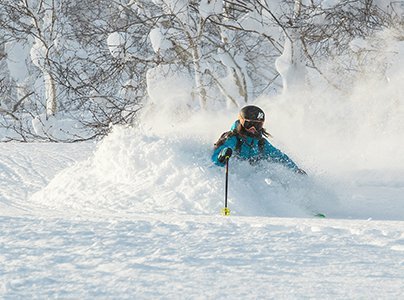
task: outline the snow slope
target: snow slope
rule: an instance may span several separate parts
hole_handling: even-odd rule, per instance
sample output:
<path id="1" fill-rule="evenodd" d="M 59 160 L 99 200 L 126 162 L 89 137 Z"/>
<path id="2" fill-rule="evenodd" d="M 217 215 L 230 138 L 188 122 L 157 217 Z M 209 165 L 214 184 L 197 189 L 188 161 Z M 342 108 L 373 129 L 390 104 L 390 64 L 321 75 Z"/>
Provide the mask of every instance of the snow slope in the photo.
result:
<path id="1" fill-rule="evenodd" d="M 78 161 L 85 159 L 90 155 L 94 149 L 95 144 L 91 143 L 84 143 L 73 145 L 67 144 L 63 145 L 59 145 L 43 143 L 34 143 L 30 144 L 22 143 L 0 143 L 0 150 L 1 154 L 0 165 L 0 210 L 2 215 L 15 215 L 31 213 L 33 207 L 27 205 L 27 200 L 31 194 L 44 188 L 53 178 L 61 170 L 74 164 Z"/>
<path id="2" fill-rule="evenodd" d="M 0 258 L 2 266 L 0 291 L 3 298 L 84 298 L 189 299 L 258 298 L 271 299 L 297 298 L 324 299 L 400 299 L 403 293 L 403 253 L 404 249 L 403 222 L 393 222 L 256 218 L 250 217 L 224 218 L 217 216 L 193 216 L 171 217 L 159 216 L 133 216 L 129 219 L 107 218 L 97 220 L 32 217 L 1 217 L 1 251 Z"/>
<path id="3" fill-rule="evenodd" d="M 157 135 L 149 131 L 140 132 L 135 128 L 115 128 L 112 134 L 100 143 L 94 153 L 90 158 L 63 170 L 45 187 L 28 199 L 30 205 L 77 215 L 107 214 L 129 215 L 133 213 L 190 214 L 215 215 L 223 205 L 224 170 L 213 165 L 210 160 L 212 144 L 199 135 L 192 137 L 187 134 Z M 278 166 L 268 163 L 253 168 L 249 163 L 232 160 L 230 168 L 229 195 L 229 202 L 234 215 L 251 216 L 310 217 L 311 213 L 321 211 L 333 218 L 346 218 L 404 220 L 404 209 L 401 198 L 404 187 L 403 171 L 398 170 L 366 170 L 345 172 L 341 175 L 311 174 L 310 179 L 297 176 Z"/>
<path id="4" fill-rule="evenodd" d="M 157 90 L 148 85 L 152 102 L 145 108 L 141 125 L 130 128 L 116 127 L 109 136 L 97 144 L 0 144 L 0 297 L 7 299 L 32 298 L 92 298 L 242 299 L 246 298 L 301 299 L 401 299 L 404 292 L 404 182 L 404 131 L 403 72 L 399 69 L 387 81 L 362 81 L 346 94 L 318 86 L 309 91 L 256 100 L 267 112 L 266 126 L 274 137 L 271 141 L 308 172 L 309 177 L 298 176 L 268 162 L 256 167 L 231 159 L 229 190 L 230 217 L 221 217 L 219 212 L 223 205 L 224 169 L 212 165 L 210 158 L 213 143 L 223 131 L 227 131 L 236 117 L 237 110 L 197 112 L 187 106 L 188 94 L 180 84 L 156 78 Z M 327 213 L 328 219 L 314 219 L 311 214 L 318 211 Z"/>
<path id="5" fill-rule="evenodd" d="M 208 140 L 179 135 L 175 138 L 130 128 L 116 128 L 110 136 L 98 144 L 0 144 L 1 191 L 0 238 L 0 297 L 8 299 L 23 298 L 166 298 L 171 299 L 220 298 L 364 298 L 399 299 L 404 291 L 404 217 L 401 197 L 404 186 L 396 174 L 365 172 L 359 177 L 340 177 L 323 174 L 324 181 L 316 175 L 308 181 L 297 178 L 281 169 L 248 171 L 249 165 L 233 162 L 230 189 L 231 218 L 218 215 L 223 199 L 223 170 L 209 164 L 210 144 Z M 308 218 L 306 204 L 328 208 L 329 219 Z M 378 210 L 394 202 L 394 209 Z M 375 201 L 374 192 L 383 195 Z"/>

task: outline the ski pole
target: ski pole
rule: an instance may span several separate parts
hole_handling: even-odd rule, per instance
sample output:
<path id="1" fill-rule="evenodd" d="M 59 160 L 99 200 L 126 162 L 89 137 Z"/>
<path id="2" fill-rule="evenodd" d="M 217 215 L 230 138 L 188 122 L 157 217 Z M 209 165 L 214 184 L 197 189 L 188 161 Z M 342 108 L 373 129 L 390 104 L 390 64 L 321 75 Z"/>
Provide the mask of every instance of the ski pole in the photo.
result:
<path id="1" fill-rule="evenodd" d="M 229 216 L 230 214 L 230 210 L 228 207 L 228 200 L 227 202 L 228 194 L 228 177 L 229 163 L 229 159 L 232 153 L 231 149 L 229 147 L 225 155 L 225 191 L 224 208 L 222 208 L 221 212 L 223 216 Z"/>

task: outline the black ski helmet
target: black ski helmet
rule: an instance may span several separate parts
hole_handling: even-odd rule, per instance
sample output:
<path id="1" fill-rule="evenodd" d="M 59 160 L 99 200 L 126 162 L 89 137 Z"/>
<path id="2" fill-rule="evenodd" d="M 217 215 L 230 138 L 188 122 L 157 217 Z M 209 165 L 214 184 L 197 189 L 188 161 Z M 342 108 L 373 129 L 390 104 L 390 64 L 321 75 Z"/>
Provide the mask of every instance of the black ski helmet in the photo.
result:
<path id="1" fill-rule="evenodd" d="M 239 113 L 239 119 L 241 118 L 245 120 L 256 121 L 260 122 L 264 122 L 265 120 L 265 115 L 264 111 L 260 108 L 256 106 L 252 105 L 249 105 L 242 108 Z"/>

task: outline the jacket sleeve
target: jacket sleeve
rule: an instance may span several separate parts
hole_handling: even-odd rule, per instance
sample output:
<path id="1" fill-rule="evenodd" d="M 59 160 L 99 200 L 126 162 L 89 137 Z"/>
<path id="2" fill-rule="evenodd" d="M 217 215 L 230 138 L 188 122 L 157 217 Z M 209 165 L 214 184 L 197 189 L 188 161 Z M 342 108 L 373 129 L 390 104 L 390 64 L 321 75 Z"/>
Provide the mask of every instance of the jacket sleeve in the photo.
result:
<path id="1" fill-rule="evenodd" d="M 226 164 L 219 162 L 218 157 L 219 153 L 225 148 L 231 148 L 233 151 L 234 152 L 237 142 L 237 138 L 234 136 L 230 136 L 232 137 L 227 138 L 225 142 L 221 145 L 218 147 L 214 149 L 211 159 L 212 159 L 213 163 L 219 166 L 223 166 Z"/>
<path id="2" fill-rule="evenodd" d="M 288 156 L 272 145 L 266 140 L 265 139 L 264 149 L 264 153 L 267 159 L 281 164 L 290 169 L 294 171 L 298 170 L 299 168 Z"/>

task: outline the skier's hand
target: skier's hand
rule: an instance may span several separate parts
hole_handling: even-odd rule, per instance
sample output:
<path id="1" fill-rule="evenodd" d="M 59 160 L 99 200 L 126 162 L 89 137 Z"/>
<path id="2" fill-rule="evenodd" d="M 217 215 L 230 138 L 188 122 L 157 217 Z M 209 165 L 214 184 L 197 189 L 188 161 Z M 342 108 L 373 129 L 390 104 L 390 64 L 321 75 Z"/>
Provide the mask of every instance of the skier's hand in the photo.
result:
<path id="1" fill-rule="evenodd" d="M 224 161 L 230 158 L 232 154 L 232 149 L 227 147 L 227 148 L 222 149 L 219 154 L 218 157 L 218 161 L 222 163 L 226 162 Z"/>
<path id="2" fill-rule="evenodd" d="M 300 175 L 307 175 L 307 173 L 303 170 L 299 168 L 295 171 L 295 172 Z"/>

